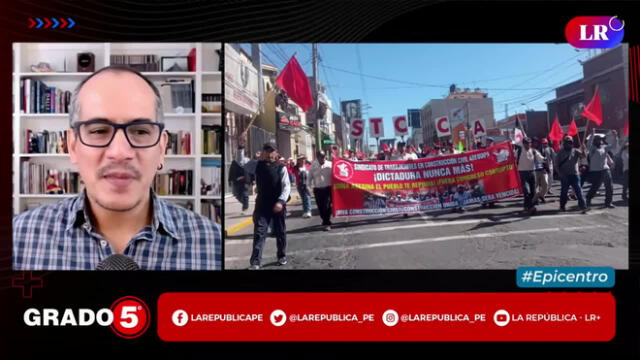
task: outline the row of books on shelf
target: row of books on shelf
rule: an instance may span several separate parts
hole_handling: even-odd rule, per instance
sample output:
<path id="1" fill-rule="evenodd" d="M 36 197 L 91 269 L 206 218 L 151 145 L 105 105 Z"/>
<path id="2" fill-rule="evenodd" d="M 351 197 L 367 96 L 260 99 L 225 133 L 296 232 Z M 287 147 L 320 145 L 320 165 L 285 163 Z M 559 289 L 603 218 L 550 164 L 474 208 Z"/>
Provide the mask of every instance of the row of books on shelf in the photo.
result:
<path id="1" fill-rule="evenodd" d="M 194 80 L 190 78 L 168 78 L 165 82 L 161 84 L 159 89 L 163 105 L 163 111 L 166 113 L 193 113 L 195 108 Z"/>
<path id="2" fill-rule="evenodd" d="M 221 211 L 221 206 L 217 205 L 215 201 L 203 201 L 201 204 L 201 215 L 208 218 L 220 225 L 222 216 Z"/>
<path id="3" fill-rule="evenodd" d="M 176 133 L 167 131 L 169 138 L 168 144 L 166 149 L 165 154 L 170 155 L 191 155 L 191 136 L 190 132 L 181 131 L 175 132 Z"/>
<path id="4" fill-rule="evenodd" d="M 156 175 L 153 187 L 156 193 L 161 196 L 174 195 L 193 195 L 193 170 L 171 170 L 167 173 L 161 173 Z"/>
<path id="5" fill-rule="evenodd" d="M 68 113 L 71 100 L 71 92 L 59 88 L 47 86 L 44 82 L 40 80 L 27 78 L 20 80 L 20 113 Z"/>
<path id="6" fill-rule="evenodd" d="M 111 65 L 124 65 L 140 72 L 155 72 L 159 71 L 160 65 L 156 55 L 146 54 L 141 55 L 110 55 L 110 61 Z"/>
<path id="7" fill-rule="evenodd" d="M 26 129 L 23 131 L 24 137 L 24 145 L 23 149 L 24 153 L 41 154 L 63 154 L 68 153 L 67 142 L 67 131 L 50 131 L 46 130 L 36 131 L 30 129 Z"/>
<path id="8" fill-rule="evenodd" d="M 32 163 L 26 160 L 22 162 L 20 188 L 21 194 L 76 194 L 80 192 L 83 184 L 78 172 L 70 170 L 60 170 L 52 168 L 47 164 Z M 172 170 L 156 175 L 153 187 L 157 194 L 161 196 L 176 195 L 193 196 L 193 170 Z M 221 171 L 219 162 L 212 165 L 203 161 L 200 195 L 217 196 L 221 194 Z"/>
<path id="9" fill-rule="evenodd" d="M 46 164 L 42 164 L 30 163 L 25 161 L 22 165 L 21 181 L 20 185 L 22 194 L 50 194 L 54 195 L 61 194 L 72 194 L 79 193 L 83 185 L 78 172 L 70 170 L 64 170 L 52 169 Z"/>
<path id="10" fill-rule="evenodd" d="M 201 178 L 201 195 L 214 196 L 219 196 L 222 190 L 221 187 L 221 166 L 219 160 L 207 159 L 202 159 Z"/>
<path id="11" fill-rule="evenodd" d="M 209 154 L 221 154 L 222 144 L 222 128 L 216 125 L 212 126 L 206 125 L 202 125 L 202 153 L 206 155 Z"/>

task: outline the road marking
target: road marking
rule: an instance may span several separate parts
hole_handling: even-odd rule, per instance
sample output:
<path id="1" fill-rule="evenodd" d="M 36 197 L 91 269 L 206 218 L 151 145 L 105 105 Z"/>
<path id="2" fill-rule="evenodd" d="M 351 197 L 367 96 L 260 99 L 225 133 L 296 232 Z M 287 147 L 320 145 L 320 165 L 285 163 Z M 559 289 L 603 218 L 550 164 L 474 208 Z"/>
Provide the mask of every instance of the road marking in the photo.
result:
<path id="1" fill-rule="evenodd" d="M 322 237 L 329 236 L 349 236 L 363 234 L 369 234 L 373 232 L 377 232 L 392 231 L 418 228 L 463 225 L 486 223 L 507 223 L 522 220 L 522 217 L 511 217 L 497 220 L 496 221 L 485 219 L 478 219 L 451 221 L 437 221 L 429 219 L 424 219 L 426 223 L 415 224 L 411 225 L 404 225 L 384 227 L 377 227 L 360 230 L 351 230 L 345 229 L 341 232 L 339 227 L 334 231 L 322 234 Z M 539 220 L 551 218 L 584 217 L 594 215 L 599 215 L 604 213 L 604 211 L 592 211 L 586 214 L 565 214 L 543 215 L 531 217 L 530 220 Z M 236 245 L 249 244 L 254 241 L 250 239 L 248 240 L 225 240 L 226 245 Z"/>
<path id="2" fill-rule="evenodd" d="M 410 240 L 405 240 L 346 246 L 336 246 L 319 249 L 309 249 L 287 252 L 291 256 L 313 253 L 317 253 L 321 251 L 334 251 L 339 252 L 397 246 L 411 245 L 456 240 L 465 240 L 486 238 L 501 237 L 516 235 L 522 235 L 558 232 L 563 231 L 589 230 L 590 229 L 607 228 L 610 226 L 602 225 L 595 225 L 591 226 L 582 226 L 576 227 L 554 228 L 527 230 L 520 230 L 500 232 L 458 235 Z M 247 261 L 247 256 L 241 257 L 227 257 L 225 261 L 233 262 L 242 261 Z"/>
<path id="3" fill-rule="evenodd" d="M 252 218 L 248 218 L 233 226 L 227 230 L 226 231 L 227 234 L 230 235 L 235 233 L 247 226 L 253 223 Z"/>

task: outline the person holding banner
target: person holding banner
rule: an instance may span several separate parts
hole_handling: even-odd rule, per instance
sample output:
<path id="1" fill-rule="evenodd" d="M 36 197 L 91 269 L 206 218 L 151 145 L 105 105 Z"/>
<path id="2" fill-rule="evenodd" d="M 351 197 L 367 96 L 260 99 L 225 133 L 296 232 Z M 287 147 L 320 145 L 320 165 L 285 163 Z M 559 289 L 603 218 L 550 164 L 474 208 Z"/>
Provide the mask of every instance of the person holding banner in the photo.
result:
<path id="1" fill-rule="evenodd" d="M 580 175 L 578 167 L 581 159 L 586 157 L 586 148 L 583 143 L 581 149 L 574 148 L 573 138 L 568 135 L 564 137 L 562 148 L 558 152 L 556 156 L 557 166 L 557 170 L 561 181 L 560 204 L 560 211 L 566 211 L 565 207 L 568 200 L 568 193 L 570 186 L 573 190 L 575 196 L 578 201 L 579 208 L 585 212 L 587 209 L 583 196 L 580 180 Z"/>
<path id="2" fill-rule="evenodd" d="M 607 144 L 603 136 L 598 136 L 595 132 L 595 127 L 588 142 L 589 152 L 588 156 L 589 162 L 589 168 L 592 186 L 586 196 L 586 206 L 590 209 L 591 201 L 603 183 L 605 187 L 605 208 L 616 208 L 612 203 L 613 191 L 613 186 L 610 167 L 614 163 L 608 153 L 609 149 L 618 147 L 618 143 L 617 132 L 613 129 L 612 134 L 614 135 L 615 143 L 611 145 Z"/>
<path id="3" fill-rule="evenodd" d="M 403 142 L 399 142 L 397 145 L 397 152 L 391 156 L 390 160 L 417 160 L 417 156 L 413 153 L 406 152 L 405 149 L 406 144 Z"/>
<path id="4" fill-rule="evenodd" d="M 278 161 L 279 155 L 274 145 L 268 143 L 263 146 L 263 160 L 259 161 L 256 167 L 257 194 L 255 208 L 253 215 L 254 229 L 253 249 L 250 261 L 250 270 L 260 270 L 262 253 L 269 224 L 273 220 L 273 229 L 276 237 L 278 265 L 287 265 L 286 248 L 286 228 L 285 224 L 286 212 L 286 204 L 290 197 L 290 187 L 289 176 L 286 167 Z"/>
<path id="5" fill-rule="evenodd" d="M 531 138 L 525 137 L 522 141 L 522 146 L 518 146 L 516 153 L 517 164 L 524 196 L 524 210 L 531 215 L 536 214 L 536 207 L 532 204 L 536 189 L 536 181 L 534 171 L 535 162 L 544 162 L 546 159 L 535 149 L 531 147 Z"/>
<path id="6" fill-rule="evenodd" d="M 395 153 L 391 156 L 391 160 L 417 160 L 417 156 L 414 154 L 405 151 L 405 146 L 407 145 L 403 142 L 399 142 L 397 145 L 397 152 Z M 404 212 L 403 216 L 404 218 L 408 218 L 408 214 Z"/>
<path id="7" fill-rule="evenodd" d="M 356 155 L 355 150 L 351 149 L 348 152 L 348 159 L 351 161 L 357 161 L 359 160 L 357 156 Z"/>
<path id="8" fill-rule="evenodd" d="M 326 231 L 330 231 L 332 223 L 330 222 L 332 205 L 331 203 L 332 189 L 332 163 L 326 160 L 326 154 L 320 150 L 316 155 L 316 159 L 312 165 L 309 176 L 310 180 L 310 184 L 313 188 L 313 191 L 320 215 L 322 219 L 322 226 L 324 226 Z"/>

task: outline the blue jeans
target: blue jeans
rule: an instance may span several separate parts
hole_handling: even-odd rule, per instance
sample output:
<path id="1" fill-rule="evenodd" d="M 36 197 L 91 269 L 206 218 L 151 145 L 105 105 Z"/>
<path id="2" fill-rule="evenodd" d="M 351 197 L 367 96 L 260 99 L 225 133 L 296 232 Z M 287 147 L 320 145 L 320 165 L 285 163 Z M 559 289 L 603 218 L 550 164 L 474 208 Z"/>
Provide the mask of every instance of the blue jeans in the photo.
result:
<path id="1" fill-rule="evenodd" d="M 242 210 L 244 211 L 248 209 L 249 205 L 249 201 L 248 190 L 247 185 L 243 182 L 236 182 L 234 183 L 233 184 L 233 194 L 236 199 L 242 204 Z"/>
<path id="2" fill-rule="evenodd" d="M 573 188 L 576 196 L 578 200 L 578 204 L 581 210 L 586 208 L 585 201 L 583 197 L 580 179 L 580 175 L 566 175 L 561 177 L 560 207 L 564 208 L 568 200 L 568 195 L 569 185 Z"/>
<path id="3" fill-rule="evenodd" d="M 298 187 L 298 192 L 302 200 L 303 209 L 303 213 L 306 213 L 311 212 L 311 203 L 310 194 L 307 187 Z"/>

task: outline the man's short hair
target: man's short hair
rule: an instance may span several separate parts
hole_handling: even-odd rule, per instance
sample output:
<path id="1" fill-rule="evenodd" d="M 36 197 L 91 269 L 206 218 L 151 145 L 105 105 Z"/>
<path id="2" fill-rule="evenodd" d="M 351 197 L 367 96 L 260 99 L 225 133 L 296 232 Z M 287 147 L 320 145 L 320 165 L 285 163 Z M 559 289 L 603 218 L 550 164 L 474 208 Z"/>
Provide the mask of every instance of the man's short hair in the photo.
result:
<path id="1" fill-rule="evenodd" d="M 72 94 L 69 110 L 70 127 L 72 127 L 75 122 L 79 121 L 80 104 L 79 103 L 79 94 L 85 84 L 96 75 L 105 72 L 128 73 L 133 74 L 144 80 L 154 93 L 156 104 L 156 122 L 163 122 L 163 106 L 161 97 L 159 91 L 152 81 L 136 70 L 126 66 L 120 65 L 112 65 L 100 69 L 88 76 L 79 83 Z"/>

